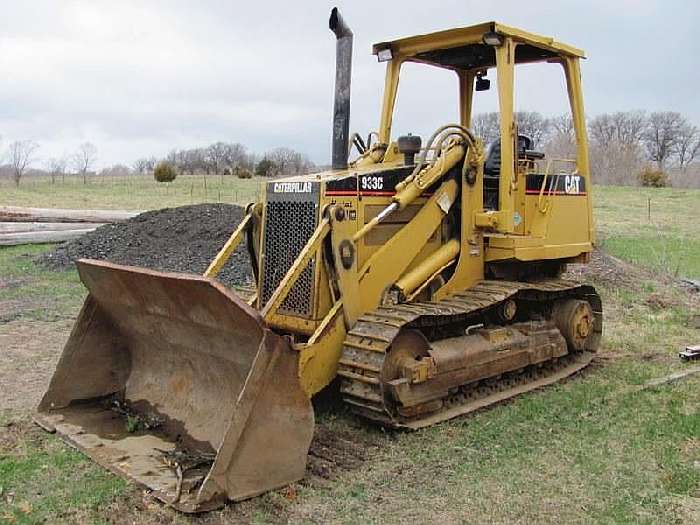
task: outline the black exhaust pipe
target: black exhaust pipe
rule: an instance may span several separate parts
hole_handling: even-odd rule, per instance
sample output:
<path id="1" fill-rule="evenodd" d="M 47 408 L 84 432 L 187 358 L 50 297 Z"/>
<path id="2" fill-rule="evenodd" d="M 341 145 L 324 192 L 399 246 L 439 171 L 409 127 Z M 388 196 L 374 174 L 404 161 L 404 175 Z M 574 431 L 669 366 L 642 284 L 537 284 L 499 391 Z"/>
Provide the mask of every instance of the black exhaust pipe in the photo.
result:
<path id="1" fill-rule="evenodd" d="M 332 170 L 346 169 L 348 164 L 349 142 L 350 95 L 351 87 L 351 76 L 353 33 L 344 21 L 337 8 L 333 8 L 329 20 L 329 27 L 336 36 L 336 71 L 333 122 L 332 147 Z"/>

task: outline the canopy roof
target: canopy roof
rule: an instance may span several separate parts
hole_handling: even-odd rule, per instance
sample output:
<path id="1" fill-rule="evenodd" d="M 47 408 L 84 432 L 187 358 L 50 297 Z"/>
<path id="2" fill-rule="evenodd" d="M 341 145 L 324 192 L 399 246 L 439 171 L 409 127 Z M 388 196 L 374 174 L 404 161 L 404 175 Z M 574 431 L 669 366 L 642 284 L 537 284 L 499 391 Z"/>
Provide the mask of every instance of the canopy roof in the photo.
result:
<path id="1" fill-rule="evenodd" d="M 492 21 L 472 26 L 447 30 L 378 43 L 373 46 L 373 54 L 377 54 L 380 50 L 391 49 L 393 58 L 423 63 L 454 70 L 484 69 L 496 66 L 494 47 L 482 43 L 483 35 L 488 32 L 495 32 L 505 37 L 510 37 L 518 44 L 515 51 L 515 64 L 543 61 L 558 57 L 565 56 L 585 58 L 585 54 L 582 50 L 556 41 L 552 38 L 527 32 Z"/>

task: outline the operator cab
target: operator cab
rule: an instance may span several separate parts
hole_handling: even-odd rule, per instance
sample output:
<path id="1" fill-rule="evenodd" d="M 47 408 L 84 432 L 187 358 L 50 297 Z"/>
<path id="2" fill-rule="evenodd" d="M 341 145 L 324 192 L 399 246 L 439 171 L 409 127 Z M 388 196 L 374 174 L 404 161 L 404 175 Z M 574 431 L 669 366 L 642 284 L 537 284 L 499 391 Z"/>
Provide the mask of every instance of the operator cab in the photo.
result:
<path id="1" fill-rule="evenodd" d="M 577 180 L 589 178 L 585 117 L 580 82 L 580 60 L 586 57 L 583 51 L 545 36 L 537 35 L 495 22 L 487 23 L 383 42 L 374 45 L 373 52 L 387 67 L 383 101 L 376 143 L 368 147 L 353 166 L 363 167 L 378 163 L 411 165 L 418 156 L 415 152 L 415 143 L 399 144 L 391 135 L 400 78 L 403 64 L 414 63 L 454 72 L 459 100 L 459 119 L 453 122 L 463 129 L 471 130 L 474 101 L 479 93 L 492 87 L 486 74 L 493 70 L 497 84 L 499 124 L 498 135 L 484 154 L 485 160 L 483 182 L 483 208 L 488 217 L 482 218 L 498 233 L 526 235 L 528 231 L 522 219 L 525 215 L 523 200 L 525 194 L 544 194 L 547 185 L 547 195 L 555 193 L 551 175 Z M 514 95 L 515 70 L 518 65 L 543 63 L 562 68 L 576 145 L 576 159 L 551 159 L 543 163 L 544 153 L 533 150 L 532 138 L 518 133 Z M 426 143 L 420 154 L 436 155 L 426 150 L 431 145 Z M 589 202 L 587 207 L 588 223 L 593 224 Z M 546 203 L 543 198 L 539 205 L 544 209 Z M 586 194 L 583 189 L 575 194 Z"/>

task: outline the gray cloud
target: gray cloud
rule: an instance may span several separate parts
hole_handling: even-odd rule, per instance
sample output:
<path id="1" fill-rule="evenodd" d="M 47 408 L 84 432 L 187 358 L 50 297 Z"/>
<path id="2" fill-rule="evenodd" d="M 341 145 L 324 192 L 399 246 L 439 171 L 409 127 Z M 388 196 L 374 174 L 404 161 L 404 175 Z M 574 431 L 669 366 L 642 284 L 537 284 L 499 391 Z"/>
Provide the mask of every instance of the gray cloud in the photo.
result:
<path id="1" fill-rule="evenodd" d="M 170 148 L 203 145 L 216 140 L 241 141 L 257 152 L 282 144 L 306 151 L 318 162 L 327 161 L 334 68 L 333 38 L 325 25 L 332 1 L 242 3 L 226 1 L 135 2 L 29 0 L 4 3 L 0 27 L 0 133 L 5 141 L 29 137 L 42 143 L 41 154 L 46 157 L 73 150 L 81 141 L 90 140 L 99 147 L 101 163 L 128 162 L 144 154 L 164 155 Z M 524 2 L 448 1 L 436 3 L 390 0 L 383 2 L 337 2 L 355 32 L 352 129 L 364 132 L 377 127 L 384 70 L 369 53 L 372 42 L 494 19 L 584 48 L 590 58 L 582 65 L 588 113 L 640 108 L 681 111 L 700 124 L 700 107 L 695 100 L 700 74 L 696 66 L 700 45 L 692 32 L 700 11 L 695 2 L 652 1 Z M 439 124 L 456 118 L 455 80 L 447 72 L 417 68 L 403 77 L 397 107 L 396 130 L 428 133 Z M 518 72 L 517 108 L 558 114 L 567 108 L 559 71 L 532 68 Z M 496 109 L 493 92 L 478 98 L 476 111 Z"/>

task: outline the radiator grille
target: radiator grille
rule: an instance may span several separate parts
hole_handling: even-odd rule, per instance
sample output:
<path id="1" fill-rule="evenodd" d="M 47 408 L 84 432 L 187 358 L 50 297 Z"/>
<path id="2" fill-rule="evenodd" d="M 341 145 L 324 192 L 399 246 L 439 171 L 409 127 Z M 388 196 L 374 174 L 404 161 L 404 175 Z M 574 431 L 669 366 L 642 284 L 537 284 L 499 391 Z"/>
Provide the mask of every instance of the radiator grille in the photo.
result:
<path id="1" fill-rule="evenodd" d="M 269 194 L 265 212 L 264 251 L 261 280 L 261 290 L 262 304 L 266 304 L 314 231 L 317 225 L 317 192 L 312 194 L 273 196 Z M 315 259 L 312 259 L 299 277 L 280 307 L 279 312 L 309 318 L 312 314 L 314 290 Z"/>

